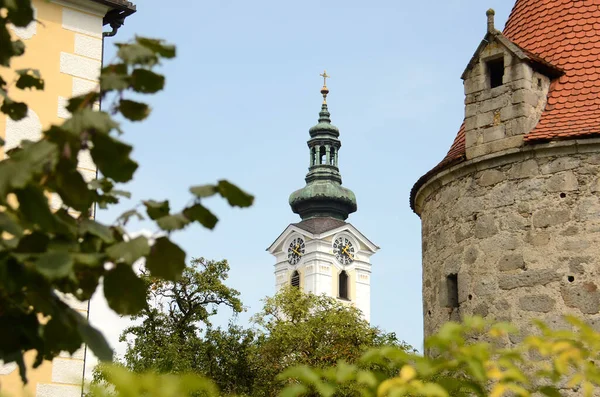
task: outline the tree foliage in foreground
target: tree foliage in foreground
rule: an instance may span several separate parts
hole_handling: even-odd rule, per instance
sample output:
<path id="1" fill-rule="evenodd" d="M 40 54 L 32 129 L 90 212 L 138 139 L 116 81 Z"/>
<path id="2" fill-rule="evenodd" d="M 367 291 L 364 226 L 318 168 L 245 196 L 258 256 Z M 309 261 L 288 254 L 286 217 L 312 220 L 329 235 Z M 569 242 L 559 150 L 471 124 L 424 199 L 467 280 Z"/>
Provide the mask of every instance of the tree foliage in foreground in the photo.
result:
<path id="1" fill-rule="evenodd" d="M 18 363 L 22 380 L 27 382 L 23 353 L 33 350 L 37 352 L 34 367 L 64 351 L 72 353 L 86 343 L 100 360 L 112 360 L 112 351 L 100 332 L 89 325 L 85 318 L 67 305 L 63 298 L 68 294 L 81 301 L 88 301 L 104 279 L 104 293 L 111 308 L 119 314 L 138 314 L 145 306 L 145 282 L 133 271 L 132 264 L 143 257 L 149 276 L 161 280 L 177 280 L 185 267 L 185 252 L 170 239 L 170 234 L 195 222 L 212 230 L 218 219 L 202 204 L 202 199 L 219 194 L 233 206 L 248 207 L 254 198 L 223 179 L 215 184 L 190 187 L 190 204 L 179 210 L 172 209 L 168 201 L 144 200 L 134 209 L 123 214 L 110 225 L 92 219 L 94 208 L 104 209 L 119 202 L 120 197 L 131 197 L 118 186 L 132 179 L 138 165 L 131 157 L 132 147 L 121 139 L 122 130 L 113 117 L 118 116 L 137 122 L 149 117 L 150 109 L 147 104 L 130 99 L 132 95 L 157 93 L 163 89 L 166 79 L 156 71 L 162 60 L 175 58 L 175 47 L 160 40 L 136 37 L 132 42 L 118 44 L 116 62 L 101 69 L 100 90 L 70 99 L 67 108 L 72 116 L 61 125 L 52 125 L 43 132 L 40 141 L 23 141 L 18 148 L 11 149 L 0 163 L 0 361 Z M 0 0 L 0 111 L 17 122 L 27 116 L 27 105 L 14 99 L 13 90 L 44 89 L 44 82 L 37 69 L 10 70 L 11 59 L 26 52 L 24 43 L 9 34 L 9 24 L 23 28 L 33 21 L 33 11 L 30 0 Z M 131 217 L 148 218 L 156 224 L 157 234 L 151 237 L 127 235 L 126 224 Z M 90 155 L 102 176 L 87 182 L 77 168 L 79 155 Z M 96 110 L 95 106 L 101 99 L 107 111 Z M 49 197 L 61 204 L 59 209 L 51 207 Z"/>
<path id="2" fill-rule="evenodd" d="M 452 322 L 444 325 L 439 332 L 426 341 L 426 348 L 437 353 L 427 356 L 396 347 L 381 347 L 368 350 L 354 363 L 343 361 L 331 366 L 323 367 L 300 365 L 289 368 L 277 377 L 287 386 L 278 394 L 283 397 L 310 396 L 358 396 L 367 397 L 418 396 L 433 397 L 476 396 L 485 397 L 518 396 L 522 397 L 539 396 L 555 397 L 576 395 L 586 397 L 596 396 L 600 389 L 600 369 L 597 364 L 600 359 L 600 333 L 576 318 L 566 317 L 567 321 L 573 326 L 569 329 L 553 330 L 537 321 L 538 331 L 515 345 L 508 344 L 507 334 L 516 331 L 506 323 L 491 324 L 480 318 L 466 318 L 462 324 Z M 177 378 L 166 375 L 150 374 L 136 375 L 117 367 L 105 367 L 101 370 L 107 378 L 114 394 L 106 394 L 106 387 L 99 396 L 193 396 L 200 395 L 213 396 L 226 395 L 215 384 L 198 374 Z M 174 384 L 168 389 L 183 391 L 179 394 L 160 393 L 152 387 L 163 379 Z"/>
<path id="3" fill-rule="evenodd" d="M 301 364 L 324 368 L 335 364 L 341 360 L 352 363 L 356 362 L 364 352 L 373 347 L 390 346 L 409 349 L 407 345 L 399 342 L 394 334 L 387 334 L 365 322 L 357 309 L 329 297 L 306 294 L 295 288 L 285 288 L 273 297 L 264 299 L 264 309 L 253 318 L 254 327 L 248 329 L 232 323 L 226 328 L 213 328 L 209 320 L 219 306 L 229 306 L 235 314 L 243 309 L 237 292 L 222 283 L 227 277 L 228 266 L 225 260 L 217 262 L 200 259 L 195 261 L 185 270 L 181 279 L 174 282 L 156 281 L 146 275 L 147 295 L 146 307 L 134 318 L 138 322 L 124 331 L 121 338 L 129 343 L 122 361 L 123 367 L 134 372 L 154 371 L 161 374 L 194 373 L 212 379 L 223 393 L 262 396 L 276 395 L 286 383 L 276 378 L 282 370 Z M 96 381 L 100 383 L 106 381 L 101 372 L 96 370 Z"/>

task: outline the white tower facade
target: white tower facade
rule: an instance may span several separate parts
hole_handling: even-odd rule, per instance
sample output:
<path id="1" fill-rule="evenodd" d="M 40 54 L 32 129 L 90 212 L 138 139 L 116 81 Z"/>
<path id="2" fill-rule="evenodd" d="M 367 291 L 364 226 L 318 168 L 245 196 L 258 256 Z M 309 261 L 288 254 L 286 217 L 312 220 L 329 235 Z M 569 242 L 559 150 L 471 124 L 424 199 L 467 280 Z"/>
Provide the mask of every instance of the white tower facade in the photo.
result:
<path id="1" fill-rule="evenodd" d="M 321 90 L 324 99 L 319 116 L 318 124 L 309 129 L 310 138 L 307 142 L 310 156 L 309 171 L 305 178 L 306 186 L 292 193 L 289 200 L 292 210 L 302 218 L 302 222 L 290 224 L 267 250 L 276 257 L 275 272 L 276 286 L 278 290 L 285 285 L 290 284 L 299 288 L 308 293 L 323 294 L 336 298 L 353 305 L 361 310 L 365 319 L 370 321 L 370 295 L 371 265 L 370 258 L 379 248 L 353 226 L 345 221 L 349 214 L 357 210 L 356 198 L 353 192 L 342 185 L 342 180 L 338 165 L 339 150 L 341 146 L 338 127 L 332 126 L 326 100 L 329 91 L 325 84 Z M 324 79 L 330 76 L 323 72 Z"/>
<path id="2" fill-rule="evenodd" d="M 365 319 L 370 320 L 371 257 L 379 248 L 349 223 L 332 218 L 315 218 L 289 225 L 267 250 L 276 257 L 275 270 L 274 269 L 277 290 L 286 285 L 297 285 L 305 292 L 330 296 L 353 305 L 360 309 Z M 350 256 L 343 255 L 349 251 Z"/>

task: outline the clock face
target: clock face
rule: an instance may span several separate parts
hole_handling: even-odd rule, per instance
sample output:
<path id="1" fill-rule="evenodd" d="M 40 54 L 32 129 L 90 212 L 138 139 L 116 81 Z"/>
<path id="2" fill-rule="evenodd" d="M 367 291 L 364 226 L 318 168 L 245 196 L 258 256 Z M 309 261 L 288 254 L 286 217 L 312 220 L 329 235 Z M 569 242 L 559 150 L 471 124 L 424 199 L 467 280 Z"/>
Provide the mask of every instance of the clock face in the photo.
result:
<path id="1" fill-rule="evenodd" d="M 288 262 L 293 265 L 298 263 L 305 252 L 305 244 L 303 238 L 298 237 L 293 239 L 288 248 Z"/>
<path id="2" fill-rule="evenodd" d="M 333 252 L 339 262 L 345 265 L 347 265 L 353 262 L 355 258 L 355 250 L 353 245 L 351 241 L 346 237 L 341 236 L 336 239 L 333 244 Z"/>

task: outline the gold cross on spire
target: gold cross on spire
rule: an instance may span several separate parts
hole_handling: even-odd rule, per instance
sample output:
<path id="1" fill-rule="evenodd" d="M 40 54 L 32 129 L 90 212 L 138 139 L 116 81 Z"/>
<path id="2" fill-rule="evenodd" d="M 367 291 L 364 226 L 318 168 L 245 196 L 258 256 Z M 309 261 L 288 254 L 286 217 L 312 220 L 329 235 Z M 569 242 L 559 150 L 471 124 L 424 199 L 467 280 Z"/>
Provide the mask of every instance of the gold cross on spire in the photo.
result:
<path id="1" fill-rule="evenodd" d="M 323 104 L 326 104 L 326 99 L 327 95 L 329 92 L 329 90 L 326 85 L 326 79 L 330 77 L 331 76 L 327 75 L 326 71 L 324 70 L 323 74 L 320 74 L 321 78 L 322 76 L 324 80 L 324 84 L 321 90 L 321 94 L 323 95 Z"/>
<path id="2" fill-rule="evenodd" d="M 324 82 L 323 86 L 326 87 L 326 79 L 332 76 L 327 75 L 326 70 L 324 70 L 323 74 L 320 74 L 320 76 L 324 78 Z"/>

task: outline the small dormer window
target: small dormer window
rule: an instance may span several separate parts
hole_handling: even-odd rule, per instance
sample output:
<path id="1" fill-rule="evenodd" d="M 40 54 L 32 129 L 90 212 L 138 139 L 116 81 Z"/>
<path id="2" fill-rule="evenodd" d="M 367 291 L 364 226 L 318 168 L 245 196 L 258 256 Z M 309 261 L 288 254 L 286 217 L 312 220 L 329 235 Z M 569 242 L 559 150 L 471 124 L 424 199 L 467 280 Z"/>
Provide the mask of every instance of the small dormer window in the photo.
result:
<path id="1" fill-rule="evenodd" d="M 497 59 L 491 60 L 487 62 L 487 66 L 490 88 L 500 87 L 503 83 L 504 69 L 504 58 L 502 57 Z"/>

